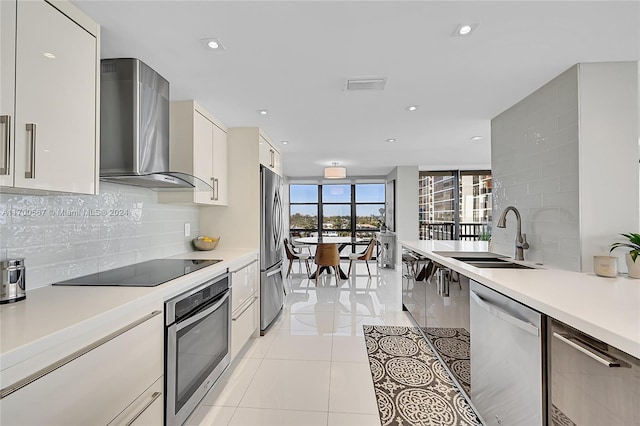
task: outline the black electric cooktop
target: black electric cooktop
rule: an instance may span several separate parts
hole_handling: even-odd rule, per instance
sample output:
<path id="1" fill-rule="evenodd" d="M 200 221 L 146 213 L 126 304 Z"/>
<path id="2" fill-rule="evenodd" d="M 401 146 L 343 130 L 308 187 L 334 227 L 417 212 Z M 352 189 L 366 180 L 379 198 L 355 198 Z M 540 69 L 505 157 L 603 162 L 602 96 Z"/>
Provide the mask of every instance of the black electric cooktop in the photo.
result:
<path id="1" fill-rule="evenodd" d="M 156 259 L 89 275 L 52 284 L 54 285 L 75 286 L 128 286 L 153 287 L 211 265 L 223 261 L 219 259 L 210 260 Z"/>

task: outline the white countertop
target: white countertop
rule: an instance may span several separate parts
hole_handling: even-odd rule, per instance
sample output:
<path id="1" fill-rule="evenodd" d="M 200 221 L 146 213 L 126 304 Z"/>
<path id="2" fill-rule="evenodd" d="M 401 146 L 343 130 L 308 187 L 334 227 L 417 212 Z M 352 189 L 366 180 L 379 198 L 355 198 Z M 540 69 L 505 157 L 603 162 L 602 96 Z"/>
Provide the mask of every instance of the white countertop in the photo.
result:
<path id="1" fill-rule="evenodd" d="M 7 383 L 13 380 L 15 374 L 7 374 L 6 370 L 21 364 L 28 369 L 35 368 L 82 347 L 152 311 L 163 308 L 163 302 L 187 290 L 207 278 L 223 273 L 229 268 L 234 269 L 257 258 L 258 251 L 254 249 L 218 249 L 210 251 L 198 251 L 185 253 L 171 257 L 187 259 L 222 259 L 223 261 L 155 287 L 52 286 L 48 286 L 28 291 L 26 300 L 0 306 L 0 383 Z"/>
<path id="2" fill-rule="evenodd" d="M 598 277 L 594 274 L 582 273 L 545 268 L 528 262 L 518 262 L 541 269 L 503 269 L 477 268 L 460 261 L 433 253 L 435 251 L 488 251 L 486 242 L 418 240 L 414 241 L 401 241 L 402 245 L 426 256 L 478 282 L 615 347 L 640 359 L 640 280 L 631 279 L 624 275 L 613 278 Z"/>

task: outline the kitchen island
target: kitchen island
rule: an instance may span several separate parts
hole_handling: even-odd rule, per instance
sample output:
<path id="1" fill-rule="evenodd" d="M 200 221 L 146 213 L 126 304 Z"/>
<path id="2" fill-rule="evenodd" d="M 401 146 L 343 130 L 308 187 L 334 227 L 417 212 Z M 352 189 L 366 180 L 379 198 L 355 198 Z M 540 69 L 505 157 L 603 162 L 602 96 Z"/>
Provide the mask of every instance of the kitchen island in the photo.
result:
<path id="1" fill-rule="evenodd" d="M 514 424 L 619 425 L 640 424 L 640 410 L 636 404 L 640 387 L 640 282 L 622 275 L 610 279 L 590 274 L 558 270 L 489 252 L 486 242 L 444 241 L 402 241 L 407 272 L 403 277 L 403 305 L 421 328 L 424 337 L 486 425 Z M 422 262 L 427 273 L 420 274 L 411 265 Z"/>
<path id="2" fill-rule="evenodd" d="M 400 241 L 401 245 L 490 288 L 613 346 L 635 357 L 640 359 L 640 280 L 631 279 L 624 275 L 613 278 L 598 277 L 594 274 L 582 273 L 547 268 L 543 265 L 536 265 L 530 262 L 519 262 L 534 269 L 505 269 L 477 268 L 458 260 L 435 253 L 441 251 L 488 251 L 487 242 L 417 240 L 415 241 Z"/>

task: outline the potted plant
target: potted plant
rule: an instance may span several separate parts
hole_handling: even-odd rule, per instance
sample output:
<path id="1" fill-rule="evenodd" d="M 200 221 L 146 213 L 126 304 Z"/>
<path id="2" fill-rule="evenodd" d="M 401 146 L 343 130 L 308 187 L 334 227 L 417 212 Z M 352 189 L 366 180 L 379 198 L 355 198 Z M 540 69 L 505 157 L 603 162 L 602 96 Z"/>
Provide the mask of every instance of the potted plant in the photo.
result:
<path id="1" fill-rule="evenodd" d="M 620 234 L 628 240 L 625 242 L 614 242 L 611 246 L 610 253 L 617 248 L 627 248 L 631 249 L 626 255 L 626 261 L 628 269 L 628 276 L 631 278 L 635 278 L 640 279 L 640 260 L 637 259 L 640 255 L 640 234 L 636 233 L 630 233 L 626 234 Z"/>

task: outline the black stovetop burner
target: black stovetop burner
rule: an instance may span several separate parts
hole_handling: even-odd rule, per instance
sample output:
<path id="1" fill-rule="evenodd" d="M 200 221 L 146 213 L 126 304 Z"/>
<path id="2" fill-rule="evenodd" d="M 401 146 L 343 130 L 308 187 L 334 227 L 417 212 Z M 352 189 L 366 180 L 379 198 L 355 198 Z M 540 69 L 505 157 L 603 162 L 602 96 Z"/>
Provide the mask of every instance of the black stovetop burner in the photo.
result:
<path id="1" fill-rule="evenodd" d="M 52 285 L 75 286 L 124 286 L 153 287 L 211 265 L 223 261 L 219 259 L 209 260 L 181 259 L 157 259 L 148 261 L 114 269 L 56 283 Z"/>

